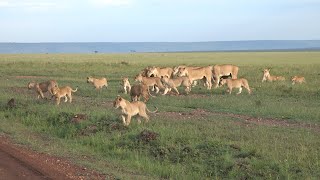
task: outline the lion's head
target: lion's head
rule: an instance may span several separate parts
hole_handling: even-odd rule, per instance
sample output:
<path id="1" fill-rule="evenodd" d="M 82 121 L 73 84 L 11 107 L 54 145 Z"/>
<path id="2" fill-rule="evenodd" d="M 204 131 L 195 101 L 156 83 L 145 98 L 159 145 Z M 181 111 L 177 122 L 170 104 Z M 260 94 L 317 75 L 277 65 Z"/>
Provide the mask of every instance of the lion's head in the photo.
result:
<path id="1" fill-rule="evenodd" d="M 113 103 L 113 106 L 115 109 L 119 108 L 121 104 L 124 100 L 121 96 L 118 95 L 115 99 Z"/>
<path id="2" fill-rule="evenodd" d="M 87 83 L 93 82 L 93 78 L 90 76 L 88 77 L 87 78 Z"/>

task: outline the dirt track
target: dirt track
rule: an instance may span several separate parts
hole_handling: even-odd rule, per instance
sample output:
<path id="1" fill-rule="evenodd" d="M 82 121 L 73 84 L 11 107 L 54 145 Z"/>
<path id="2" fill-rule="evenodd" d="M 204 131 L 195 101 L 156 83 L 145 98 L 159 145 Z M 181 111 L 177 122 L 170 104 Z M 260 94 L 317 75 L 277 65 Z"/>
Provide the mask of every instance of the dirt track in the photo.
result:
<path id="1" fill-rule="evenodd" d="M 18 180 L 25 179 L 23 180 L 53 179 L 113 179 L 112 176 L 108 176 L 100 174 L 94 171 L 89 170 L 83 167 L 77 166 L 72 164 L 66 160 L 55 157 L 41 153 L 34 152 L 24 147 L 12 144 L 9 139 L 3 136 L 0 136 L 0 179 L 11 180 Z"/>

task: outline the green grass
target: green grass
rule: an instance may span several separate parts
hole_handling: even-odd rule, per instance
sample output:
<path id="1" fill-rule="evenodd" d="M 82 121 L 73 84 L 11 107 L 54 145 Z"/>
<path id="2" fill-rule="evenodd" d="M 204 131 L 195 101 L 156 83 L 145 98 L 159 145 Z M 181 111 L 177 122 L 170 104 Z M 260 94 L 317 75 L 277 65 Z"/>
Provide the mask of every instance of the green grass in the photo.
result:
<path id="1" fill-rule="evenodd" d="M 0 114 L 0 132 L 10 135 L 18 141 L 38 150 L 66 157 L 77 163 L 93 168 L 105 173 L 110 173 L 120 178 L 153 179 L 163 178 L 178 179 L 305 179 L 320 179 L 319 131 L 305 128 L 251 124 L 242 119 L 221 114 L 212 116 L 190 115 L 187 114 L 195 109 L 200 109 L 210 112 L 219 112 L 246 115 L 254 117 L 282 119 L 292 123 L 319 124 L 320 118 L 319 104 L 320 94 L 319 80 L 320 52 L 232 52 L 228 53 L 151 53 L 119 54 L 54 54 L 0 55 L 0 99 L 2 103 Z M 112 102 L 119 93 L 121 76 L 129 76 L 132 84 L 134 76 L 145 67 L 150 65 L 173 66 L 181 64 L 194 65 L 211 65 L 232 63 L 240 67 L 239 76 L 247 78 L 254 94 L 250 95 L 244 90 L 240 96 L 226 94 L 225 88 L 209 90 L 197 85 L 188 96 L 158 96 L 147 103 L 151 110 L 155 104 L 159 109 L 160 115 L 152 115 L 149 123 L 137 124 L 134 119 L 129 127 L 123 127 L 119 116 L 120 112 L 112 107 Z M 53 101 L 35 99 L 35 93 L 26 88 L 27 83 L 33 80 L 42 81 L 55 78 L 60 86 L 69 85 L 74 88 L 78 85 L 79 89 L 74 95 L 73 104 L 63 103 L 57 107 Z M 97 93 L 91 85 L 86 83 L 86 77 L 90 76 L 107 77 L 109 81 L 109 87 Z M 271 67 L 271 74 L 286 76 L 286 82 L 261 83 L 263 68 Z M 73 124 L 69 122 L 72 116 L 79 112 L 88 115 L 88 120 L 79 124 Z M 296 75 L 304 75 L 308 83 L 291 86 L 290 77 Z M 155 132 L 156 139 L 149 142 L 141 140 L 140 133 L 146 130 Z M 17 108 L 10 110 L 6 109 L 5 104 L 13 96 L 17 102 Z M 95 131 L 89 131 L 92 126 L 96 127 Z M 129 95 L 121 95 L 128 100 Z"/>

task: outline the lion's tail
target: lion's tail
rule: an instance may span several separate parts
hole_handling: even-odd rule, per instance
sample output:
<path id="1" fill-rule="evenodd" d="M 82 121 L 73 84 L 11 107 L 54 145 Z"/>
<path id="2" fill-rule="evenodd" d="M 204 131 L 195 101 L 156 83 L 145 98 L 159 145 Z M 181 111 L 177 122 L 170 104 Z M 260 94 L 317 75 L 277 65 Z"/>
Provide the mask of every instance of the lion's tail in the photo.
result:
<path id="1" fill-rule="evenodd" d="M 147 107 L 146 110 L 150 113 L 155 113 L 159 110 L 158 109 L 155 105 L 154 107 L 157 109 L 154 111 L 150 111 Z"/>
<path id="2" fill-rule="evenodd" d="M 72 92 L 77 92 L 78 88 L 77 86 L 75 90 L 71 89 Z"/>

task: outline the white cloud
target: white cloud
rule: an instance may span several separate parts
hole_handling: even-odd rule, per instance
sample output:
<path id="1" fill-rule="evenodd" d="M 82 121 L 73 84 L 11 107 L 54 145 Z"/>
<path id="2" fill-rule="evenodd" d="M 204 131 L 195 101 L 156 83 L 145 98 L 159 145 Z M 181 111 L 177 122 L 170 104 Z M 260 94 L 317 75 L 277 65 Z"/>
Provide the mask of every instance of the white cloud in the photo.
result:
<path id="1" fill-rule="evenodd" d="M 20 10 L 26 12 L 44 12 L 52 10 L 63 9 L 67 7 L 68 7 L 67 1 L 59 0 L 0 0 L 0 9 L 9 9 Z"/>
<path id="2" fill-rule="evenodd" d="M 15 8 L 19 7 L 24 8 L 33 8 L 50 7 L 58 5 L 54 2 L 56 1 L 50 1 L 32 0 L 0 0 L 0 7 L 8 7 Z"/>
<path id="3" fill-rule="evenodd" d="M 95 6 L 101 7 L 102 5 L 102 7 L 105 6 L 128 6 L 132 4 L 133 3 L 132 0 L 89 0 L 89 2 Z"/>
<path id="4" fill-rule="evenodd" d="M 38 8 L 57 7 L 74 6 L 83 5 L 87 5 L 89 4 L 97 7 L 116 6 L 127 6 L 132 5 L 134 0 L 0 0 L 0 8 Z"/>
<path id="5" fill-rule="evenodd" d="M 5 1 L 0 1 L 0 7 L 8 7 L 9 6 L 9 2 Z"/>

